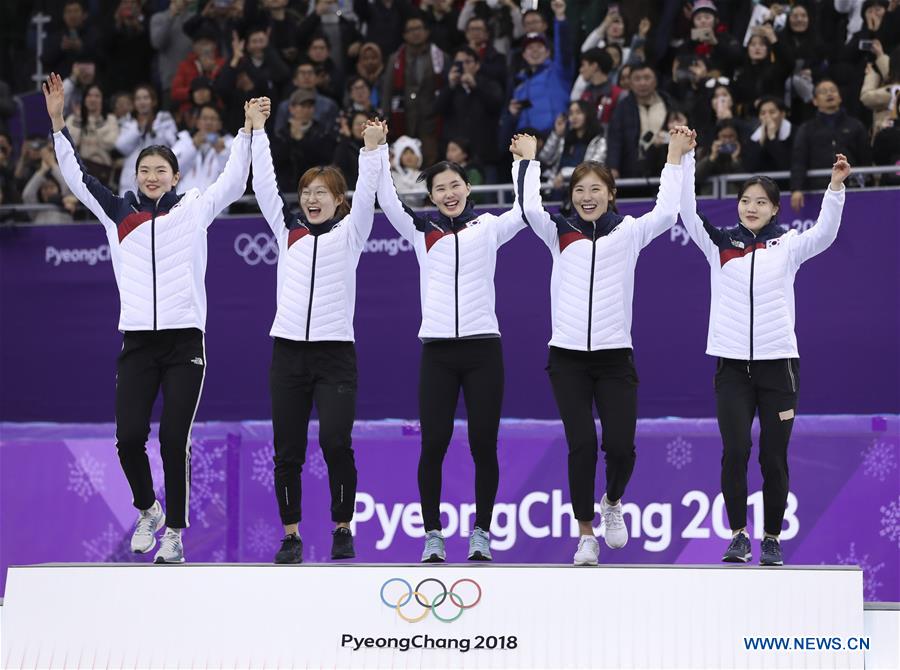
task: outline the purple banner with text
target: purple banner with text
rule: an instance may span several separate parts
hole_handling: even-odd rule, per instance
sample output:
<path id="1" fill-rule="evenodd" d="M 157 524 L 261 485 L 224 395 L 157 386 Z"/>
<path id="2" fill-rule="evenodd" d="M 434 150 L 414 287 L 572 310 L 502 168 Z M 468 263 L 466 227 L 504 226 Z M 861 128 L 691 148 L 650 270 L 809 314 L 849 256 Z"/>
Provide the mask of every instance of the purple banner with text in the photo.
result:
<path id="1" fill-rule="evenodd" d="M 115 361 L 122 342 L 117 330 L 118 299 L 105 236 L 99 224 L 0 228 L 0 371 L 0 421 L 107 422 L 113 419 Z M 796 282 L 797 331 L 803 365 L 800 411 L 807 414 L 870 414 L 900 411 L 900 327 L 900 262 L 900 191 L 849 192 L 836 244 L 801 267 Z M 197 419 L 238 421 L 270 418 L 268 375 L 272 347 L 268 332 L 275 313 L 275 264 L 277 248 L 265 222 L 257 218 L 217 221 L 209 232 L 207 377 Z M 713 360 L 704 354 L 709 310 L 709 270 L 703 257 L 679 224 L 644 250 L 636 270 L 633 328 L 635 358 L 641 381 L 638 410 L 641 417 L 714 417 Z M 413 252 L 379 213 L 359 267 L 355 326 L 360 374 L 358 413 L 359 419 L 414 418 L 420 346 L 416 336 L 420 319 L 418 269 Z M 558 419 L 545 370 L 550 329 L 549 281 L 551 254 L 527 228 L 499 251 L 496 275 L 497 305 L 506 365 L 506 390 L 503 413 L 505 417 Z M 783 201 L 784 221 L 801 230 L 814 224 L 821 198 L 812 195 L 797 216 Z M 736 217 L 735 200 L 706 200 L 700 205 L 716 225 L 730 225 Z M 622 204 L 624 213 L 640 214 L 652 206 L 647 202 Z"/>

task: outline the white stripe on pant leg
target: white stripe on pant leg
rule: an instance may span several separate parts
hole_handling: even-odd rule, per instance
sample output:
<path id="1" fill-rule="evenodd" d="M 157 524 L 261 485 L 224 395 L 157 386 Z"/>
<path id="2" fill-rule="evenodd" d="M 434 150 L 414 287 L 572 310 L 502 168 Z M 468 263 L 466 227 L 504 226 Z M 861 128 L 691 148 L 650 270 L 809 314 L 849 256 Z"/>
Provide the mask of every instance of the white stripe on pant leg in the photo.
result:
<path id="1" fill-rule="evenodd" d="M 207 362 L 205 352 L 205 333 L 202 333 L 202 347 L 203 369 L 200 386 L 197 396 L 195 407 L 188 430 L 186 442 L 185 459 L 185 507 L 184 512 L 185 524 L 185 528 L 189 527 L 190 487 L 190 471 L 191 449 L 191 434 L 192 428 L 202 394 L 205 376 Z"/>

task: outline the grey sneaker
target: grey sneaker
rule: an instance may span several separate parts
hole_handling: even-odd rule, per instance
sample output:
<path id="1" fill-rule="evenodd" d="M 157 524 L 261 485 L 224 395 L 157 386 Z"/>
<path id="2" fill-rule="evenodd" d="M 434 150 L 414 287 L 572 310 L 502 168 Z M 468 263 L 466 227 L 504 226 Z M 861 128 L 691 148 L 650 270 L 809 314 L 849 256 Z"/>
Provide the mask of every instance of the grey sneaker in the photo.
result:
<path id="1" fill-rule="evenodd" d="M 154 559 L 154 563 L 159 564 L 184 563 L 184 552 L 181 534 L 178 530 L 167 529 L 160 541 L 160 548 L 156 553 Z"/>
<path id="2" fill-rule="evenodd" d="M 722 559 L 723 562 L 738 563 L 746 563 L 752 558 L 750 540 L 747 534 L 743 530 L 733 537 Z"/>
<path id="3" fill-rule="evenodd" d="M 623 517 L 621 500 L 615 505 L 610 504 L 605 494 L 601 500 L 601 513 L 605 527 L 604 539 L 608 547 L 615 549 L 624 547 L 627 543 L 628 539 L 628 534 Z"/>
<path id="4" fill-rule="evenodd" d="M 154 501 L 153 506 L 147 510 L 141 511 L 133 534 L 131 540 L 131 550 L 135 553 L 147 553 L 153 549 L 157 541 L 155 535 L 165 524 L 165 515 L 158 501 Z"/>
<path id="5" fill-rule="evenodd" d="M 422 554 L 421 562 L 426 563 L 444 562 L 446 558 L 445 549 L 445 543 L 441 531 L 437 530 L 427 531 L 425 538 L 425 547 Z"/>
<path id="6" fill-rule="evenodd" d="M 492 556 L 490 550 L 490 538 L 489 533 L 476 526 L 470 535 L 469 545 L 468 560 L 475 561 L 492 561 Z"/>

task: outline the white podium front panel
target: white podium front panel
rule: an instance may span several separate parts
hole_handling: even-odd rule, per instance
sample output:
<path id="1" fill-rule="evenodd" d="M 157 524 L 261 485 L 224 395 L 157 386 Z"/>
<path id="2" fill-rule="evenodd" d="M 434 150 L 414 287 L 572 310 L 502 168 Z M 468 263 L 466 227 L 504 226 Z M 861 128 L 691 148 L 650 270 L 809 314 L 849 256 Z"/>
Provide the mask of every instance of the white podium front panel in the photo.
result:
<path id="1" fill-rule="evenodd" d="M 863 668 L 864 646 L 862 573 L 856 567 L 652 566 L 607 566 L 597 567 L 489 565 L 312 565 L 294 566 L 207 564 L 175 566 L 53 564 L 10 568 L 2 616 L 2 663 L 4 668 L 236 668 L 346 667 L 372 668 Z"/>

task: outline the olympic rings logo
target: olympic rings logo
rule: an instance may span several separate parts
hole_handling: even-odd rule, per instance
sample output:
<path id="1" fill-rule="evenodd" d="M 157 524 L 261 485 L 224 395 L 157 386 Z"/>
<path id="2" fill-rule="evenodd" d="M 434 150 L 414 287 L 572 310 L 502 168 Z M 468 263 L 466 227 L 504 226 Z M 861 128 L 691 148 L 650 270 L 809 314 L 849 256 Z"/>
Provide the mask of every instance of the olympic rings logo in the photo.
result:
<path id="1" fill-rule="evenodd" d="M 444 623 L 451 623 L 459 619 L 466 610 L 474 608 L 480 601 L 482 597 L 482 590 L 480 585 L 471 578 L 462 578 L 453 583 L 448 590 L 444 583 L 435 578 L 425 578 L 414 589 L 408 580 L 401 578 L 391 578 L 384 582 L 380 591 L 380 597 L 385 606 L 395 610 L 400 618 L 409 623 L 416 623 L 422 621 L 431 614 L 438 620 Z M 455 592 L 458 586 L 466 583 L 471 584 L 477 591 L 477 595 L 470 603 L 466 603 L 461 595 Z M 401 584 L 406 587 L 406 592 L 401 592 L 398 598 L 386 597 L 386 588 L 393 583 Z M 423 609 L 422 613 L 415 616 L 410 616 L 402 610 L 414 599 Z M 433 582 L 439 585 L 440 591 L 430 599 L 423 591 L 423 586 L 429 582 Z M 446 616 L 437 610 L 448 600 L 458 611 L 450 617 Z"/>
<path id="2" fill-rule="evenodd" d="M 242 233 L 236 236 L 234 243 L 234 251 L 249 265 L 254 266 L 262 262 L 268 265 L 274 265 L 278 258 L 278 245 L 274 236 L 264 233 L 253 235 Z"/>

